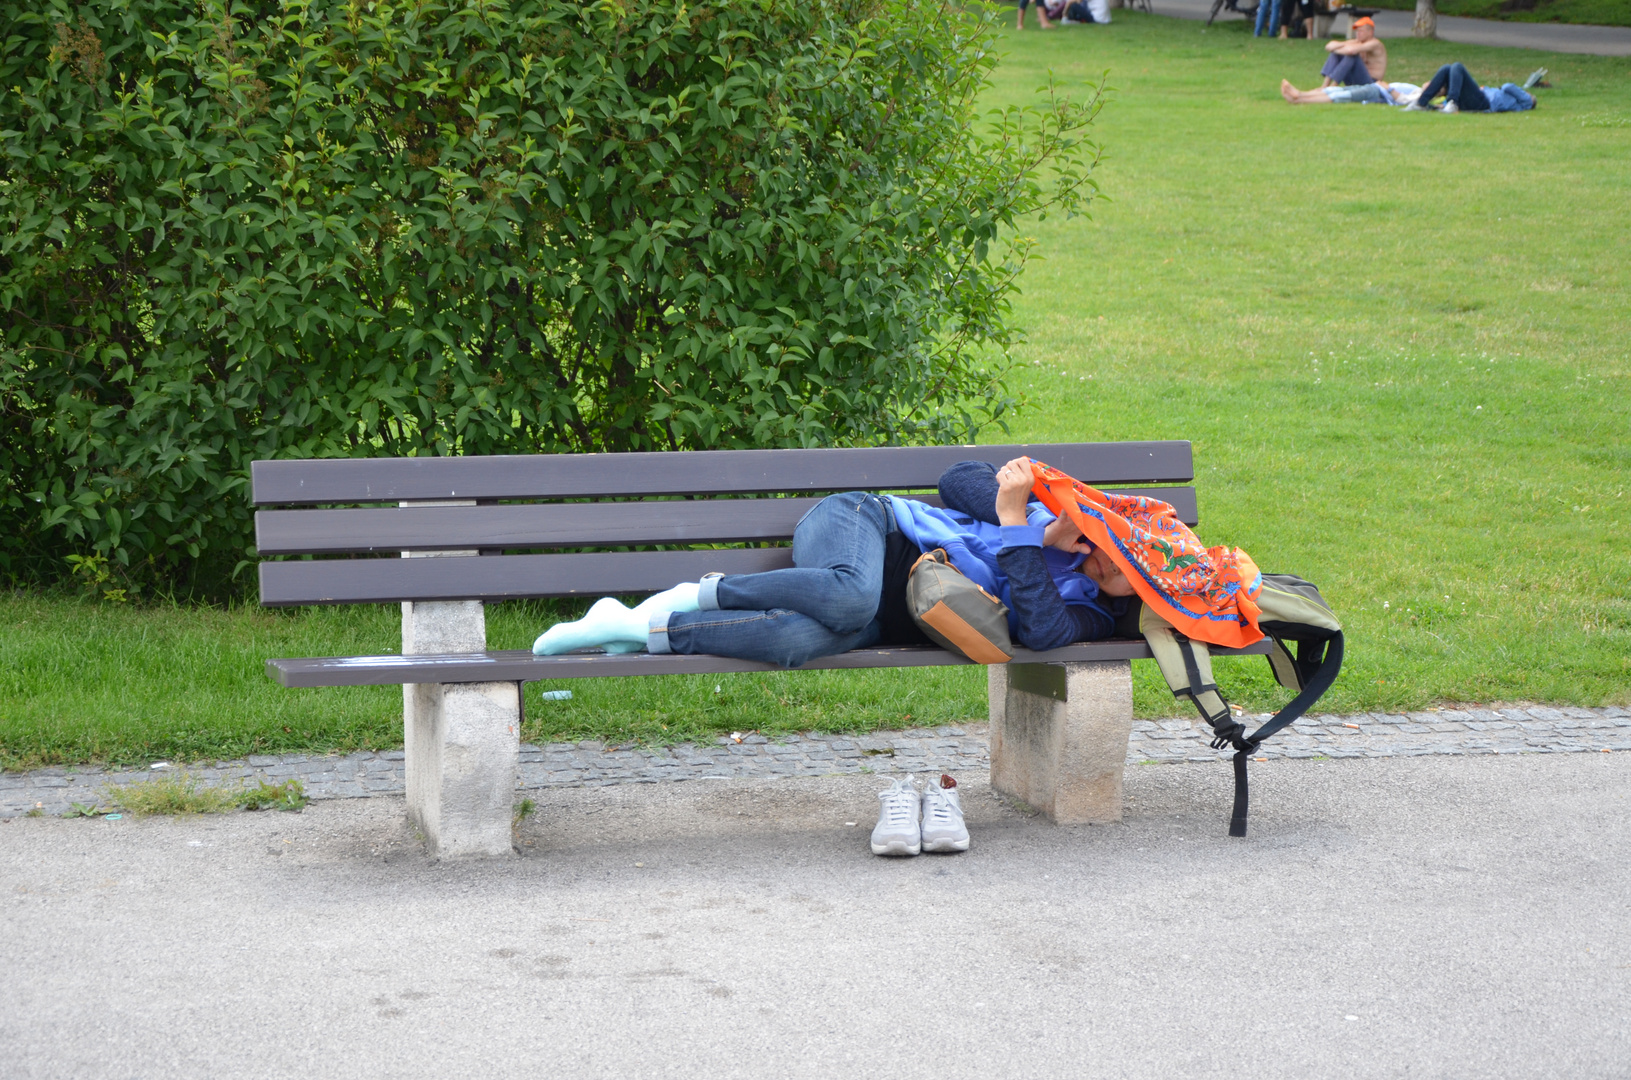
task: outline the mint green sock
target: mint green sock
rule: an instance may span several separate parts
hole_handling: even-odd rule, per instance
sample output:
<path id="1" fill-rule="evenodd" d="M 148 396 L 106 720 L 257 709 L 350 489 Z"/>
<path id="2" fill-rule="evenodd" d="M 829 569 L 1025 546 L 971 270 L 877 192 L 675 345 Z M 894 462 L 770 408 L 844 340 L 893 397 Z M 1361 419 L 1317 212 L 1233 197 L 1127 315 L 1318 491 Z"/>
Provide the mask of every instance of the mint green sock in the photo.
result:
<path id="1" fill-rule="evenodd" d="M 700 610 L 698 599 L 700 584 L 695 582 L 685 582 L 650 597 L 636 606 L 633 610 L 647 615 L 662 613 L 694 612 Z"/>
<path id="2" fill-rule="evenodd" d="M 649 625 L 649 615 L 628 609 L 615 599 L 608 597 L 597 601 L 581 620 L 559 623 L 550 628 L 535 641 L 532 652 L 536 655 L 558 655 L 585 648 L 606 648 L 612 652 L 611 646 L 631 646 L 621 652 L 636 651 L 646 645 Z"/>

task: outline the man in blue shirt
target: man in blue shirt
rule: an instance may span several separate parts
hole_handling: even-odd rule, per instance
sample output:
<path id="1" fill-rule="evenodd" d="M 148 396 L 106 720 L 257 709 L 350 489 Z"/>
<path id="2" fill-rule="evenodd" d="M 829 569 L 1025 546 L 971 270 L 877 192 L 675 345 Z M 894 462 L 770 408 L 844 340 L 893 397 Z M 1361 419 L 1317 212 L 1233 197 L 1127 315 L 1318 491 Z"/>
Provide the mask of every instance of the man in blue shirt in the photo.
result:
<path id="1" fill-rule="evenodd" d="M 1447 97 L 1442 109 L 1445 113 L 1467 112 L 1502 112 L 1530 110 L 1535 107 L 1536 99 L 1521 87 L 1509 82 L 1496 87 L 1480 87 L 1465 66 L 1458 62 L 1442 66 L 1423 88 L 1416 102 L 1406 107 L 1407 111 L 1421 111 L 1432 108 L 1431 101 L 1442 93 Z"/>

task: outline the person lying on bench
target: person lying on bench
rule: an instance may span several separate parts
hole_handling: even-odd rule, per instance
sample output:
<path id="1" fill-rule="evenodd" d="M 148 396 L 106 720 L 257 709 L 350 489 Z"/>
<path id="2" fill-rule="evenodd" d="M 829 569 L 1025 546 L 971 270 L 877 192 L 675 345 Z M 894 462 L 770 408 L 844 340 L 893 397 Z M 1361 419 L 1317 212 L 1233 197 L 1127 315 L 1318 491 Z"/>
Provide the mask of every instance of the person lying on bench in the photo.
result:
<path id="1" fill-rule="evenodd" d="M 1067 519 L 1057 519 L 1039 503 L 1028 503 L 1033 478 L 1026 458 L 1017 458 L 998 469 L 985 462 L 961 462 L 946 470 L 938 484 L 946 509 L 895 497 L 855 491 L 823 498 L 798 524 L 793 535 L 793 568 L 738 575 L 714 575 L 658 593 L 630 610 L 613 597 L 597 601 L 581 620 L 556 624 L 538 638 L 532 651 L 544 656 L 597 647 L 607 651 L 718 655 L 795 667 L 816 658 L 879 645 L 929 644 L 906 607 L 906 576 L 923 551 L 944 548 L 955 567 L 1008 605 L 1011 635 L 1028 649 L 1043 650 L 1109 637 L 1129 608 L 1133 587 L 1105 554 L 1088 545 Z"/>
<path id="2" fill-rule="evenodd" d="M 1446 113 L 1526 111 L 1535 107 L 1537 100 L 1522 87 L 1509 82 L 1496 87 L 1480 87 L 1465 66 L 1458 62 L 1442 66 L 1423 88 L 1417 100 L 1406 107 L 1410 111 L 1421 111 L 1434 108 L 1431 103 L 1441 92 L 1447 96 L 1441 111 Z M 1532 82 L 1538 82 L 1538 72 L 1530 77 Z"/>
<path id="3" fill-rule="evenodd" d="M 615 652 L 711 654 L 796 667 L 810 659 L 878 645 L 929 644 L 906 605 L 906 584 L 911 567 L 925 551 L 943 547 L 955 567 L 1008 605 L 1011 635 L 1028 648 L 1042 650 L 1111 636 L 1120 620 L 1138 618 L 1133 586 L 1108 557 L 1086 542 L 1070 518 L 1057 519 L 1038 503 L 1028 502 L 1034 480 L 1028 459 L 1022 456 L 997 469 L 978 460 L 955 464 L 940 477 L 939 488 L 946 510 L 910 500 L 858 491 L 828 496 L 797 524 L 793 537 L 793 568 L 741 575 L 709 575 L 700 582 L 682 583 L 629 609 L 614 598 L 599 599 L 578 621 L 556 624 L 537 639 L 533 652 L 550 656 L 592 646 Z M 912 856 L 924 851 L 965 852 L 971 843 L 953 781 L 919 790 L 907 775 L 880 792 L 880 818 L 869 840 L 874 854 Z"/>
<path id="4" fill-rule="evenodd" d="M 1303 91 L 1296 88 L 1287 80 L 1282 80 L 1281 92 L 1286 102 L 1294 104 L 1349 103 L 1372 103 L 1392 105 L 1408 105 L 1416 100 L 1421 88 L 1410 83 L 1370 83 L 1358 86 L 1331 86 Z"/>
<path id="5" fill-rule="evenodd" d="M 943 547 L 955 567 L 1008 605 L 1011 635 L 1027 647 L 1039 651 L 1112 636 L 1119 619 L 1138 618 L 1133 586 L 1108 557 L 1086 542 L 1070 518 L 1057 519 L 1038 503 L 1028 502 L 1034 480 L 1028 459 L 1021 456 L 998 468 L 976 460 L 953 465 L 938 480 L 944 510 L 915 501 L 858 491 L 826 497 L 804 516 L 793 532 L 793 568 L 741 575 L 709 575 L 700 582 L 682 583 L 629 609 L 613 598 L 599 599 L 582 619 L 550 627 L 534 644 L 534 653 L 553 655 L 593 646 L 616 652 L 711 654 L 796 667 L 810 659 L 878 645 L 929 644 L 906 605 L 909 570 L 925 551 Z M 953 780 L 919 790 L 906 775 L 879 793 L 881 812 L 870 839 L 872 853 L 887 856 L 966 851 L 971 843 Z"/>
<path id="6" fill-rule="evenodd" d="M 1374 21 L 1369 16 L 1356 19 L 1353 25 L 1354 39 L 1328 42 L 1325 47 L 1330 55 L 1322 68 L 1322 87 L 1337 85 L 1359 85 L 1383 81 L 1387 65 L 1387 52 L 1382 42 L 1376 38 Z"/>

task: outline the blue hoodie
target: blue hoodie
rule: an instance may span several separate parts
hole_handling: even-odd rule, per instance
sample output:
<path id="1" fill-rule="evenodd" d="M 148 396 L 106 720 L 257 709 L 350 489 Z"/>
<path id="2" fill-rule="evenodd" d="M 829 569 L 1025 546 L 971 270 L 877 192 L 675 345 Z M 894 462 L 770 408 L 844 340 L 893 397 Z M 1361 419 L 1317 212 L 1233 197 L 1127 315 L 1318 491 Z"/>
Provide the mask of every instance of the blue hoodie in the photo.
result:
<path id="1" fill-rule="evenodd" d="M 1489 103 L 1489 112 L 1524 111 L 1535 107 L 1535 98 L 1517 85 L 1509 82 L 1499 87 L 1481 87 Z"/>
<path id="2" fill-rule="evenodd" d="M 1003 602 L 1009 609 L 1010 634 L 1019 639 L 1020 627 L 1007 578 L 998 567 L 997 556 L 1001 551 L 1018 547 L 1039 547 L 1048 572 L 1065 605 L 1084 605 L 1099 608 L 1097 582 L 1077 570 L 1085 557 L 1042 545 L 1044 528 L 1055 519 L 1053 514 L 1035 502 L 1028 507 L 1027 526 L 995 526 L 950 510 L 934 507 L 922 502 L 890 496 L 898 529 L 923 552 L 943 547 L 953 567 Z"/>

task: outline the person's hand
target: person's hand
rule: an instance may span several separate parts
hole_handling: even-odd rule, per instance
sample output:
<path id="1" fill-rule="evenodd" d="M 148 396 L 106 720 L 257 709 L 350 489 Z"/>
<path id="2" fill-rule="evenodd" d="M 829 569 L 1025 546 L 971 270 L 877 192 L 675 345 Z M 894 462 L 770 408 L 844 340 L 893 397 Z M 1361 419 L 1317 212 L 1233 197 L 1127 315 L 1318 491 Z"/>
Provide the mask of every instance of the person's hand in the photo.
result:
<path id="1" fill-rule="evenodd" d="M 1079 528 L 1071 518 L 1066 515 L 1062 515 L 1044 529 L 1043 544 L 1071 554 L 1088 554 L 1093 550 L 1093 546 L 1086 542 Z"/>
<path id="2" fill-rule="evenodd" d="M 1033 484 L 1033 476 L 1028 457 L 1016 457 L 997 470 L 997 477 L 999 488 L 996 500 L 996 510 L 1001 525 L 1027 525 L 1026 507 Z"/>

